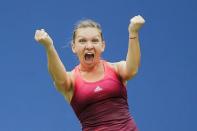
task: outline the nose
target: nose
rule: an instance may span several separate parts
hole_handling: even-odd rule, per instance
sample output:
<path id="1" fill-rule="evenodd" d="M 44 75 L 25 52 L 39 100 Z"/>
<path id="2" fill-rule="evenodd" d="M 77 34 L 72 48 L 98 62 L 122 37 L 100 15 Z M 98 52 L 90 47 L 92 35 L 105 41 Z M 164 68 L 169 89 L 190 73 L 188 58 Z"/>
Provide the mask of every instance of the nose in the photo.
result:
<path id="1" fill-rule="evenodd" d="M 89 40 L 86 44 L 86 48 L 88 49 L 92 49 L 93 47 L 93 45 Z"/>

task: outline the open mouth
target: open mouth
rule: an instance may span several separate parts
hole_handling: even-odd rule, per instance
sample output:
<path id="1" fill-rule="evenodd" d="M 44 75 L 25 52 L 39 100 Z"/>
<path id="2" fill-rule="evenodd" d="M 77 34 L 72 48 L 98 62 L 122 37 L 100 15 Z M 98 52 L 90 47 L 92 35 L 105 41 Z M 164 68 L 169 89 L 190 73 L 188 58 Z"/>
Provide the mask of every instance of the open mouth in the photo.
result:
<path id="1" fill-rule="evenodd" d="M 93 61 L 94 57 L 94 54 L 92 53 L 85 53 L 85 57 L 84 55 L 85 59 L 85 61 Z"/>

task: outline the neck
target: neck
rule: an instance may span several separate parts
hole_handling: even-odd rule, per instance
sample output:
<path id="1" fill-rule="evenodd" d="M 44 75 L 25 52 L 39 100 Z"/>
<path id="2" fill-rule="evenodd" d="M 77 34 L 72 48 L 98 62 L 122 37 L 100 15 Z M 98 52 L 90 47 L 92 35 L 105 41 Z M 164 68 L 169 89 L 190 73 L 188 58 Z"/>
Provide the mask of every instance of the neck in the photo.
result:
<path id="1" fill-rule="evenodd" d="M 99 66 L 101 62 L 102 61 L 99 61 L 93 65 L 88 65 L 80 63 L 79 68 L 80 71 L 85 72 L 91 72 L 96 70 L 96 68 L 97 70 Z"/>

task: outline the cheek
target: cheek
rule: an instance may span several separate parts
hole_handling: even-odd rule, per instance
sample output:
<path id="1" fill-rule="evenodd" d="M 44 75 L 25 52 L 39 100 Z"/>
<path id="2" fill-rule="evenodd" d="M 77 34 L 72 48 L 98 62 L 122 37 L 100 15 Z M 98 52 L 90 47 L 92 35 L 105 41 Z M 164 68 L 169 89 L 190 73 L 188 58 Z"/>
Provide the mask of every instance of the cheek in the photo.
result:
<path id="1" fill-rule="evenodd" d="M 76 54 L 79 59 L 83 57 L 83 49 L 81 48 L 79 48 L 76 50 Z"/>
<path id="2" fill-rule="evenodd" d="M 104 51 L 102 46 L 100 45 L 95 48 L 100 55 L 103 51 Z"/>
<path id="3" fill-rule="evenodd" d="M 81 53 L 84 49 L 84 48 L 85 47 L 78 45 L 75 50 L 76 50 L 76 52 L 77 54 Z"/>

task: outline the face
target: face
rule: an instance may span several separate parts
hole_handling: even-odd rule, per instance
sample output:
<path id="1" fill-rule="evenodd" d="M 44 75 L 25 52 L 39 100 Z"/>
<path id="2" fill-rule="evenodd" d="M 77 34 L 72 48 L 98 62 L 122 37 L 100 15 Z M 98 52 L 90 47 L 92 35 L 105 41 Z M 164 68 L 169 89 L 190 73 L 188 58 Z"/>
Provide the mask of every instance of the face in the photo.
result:
<path id="1" fill-rule="evenodd" d="M 92 66 L 99 62 L 100 60 L 101 55 L 104 50 L 105 46 L 105 44 L 101 37 L 100 31 L 96 28 L 86 27 L 88 28 L 81 28 L 77 29 L 76 34 L 76 35 L 73 45 L 72 43 L 72 48 L 73 52 L 77 55 L 79 60 L 82 65 L 88 66 Z"/>

